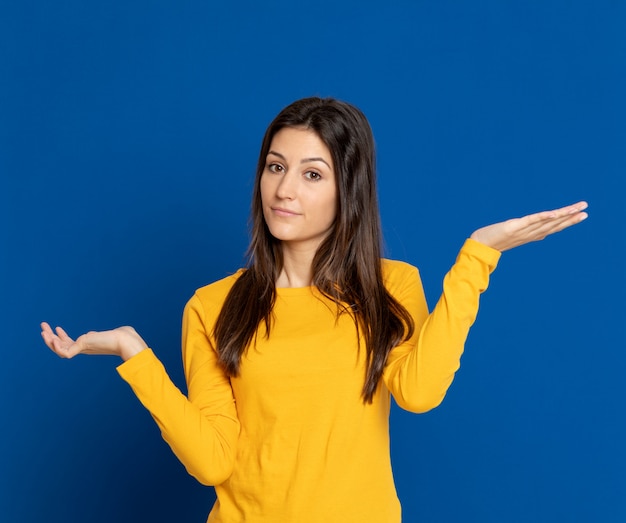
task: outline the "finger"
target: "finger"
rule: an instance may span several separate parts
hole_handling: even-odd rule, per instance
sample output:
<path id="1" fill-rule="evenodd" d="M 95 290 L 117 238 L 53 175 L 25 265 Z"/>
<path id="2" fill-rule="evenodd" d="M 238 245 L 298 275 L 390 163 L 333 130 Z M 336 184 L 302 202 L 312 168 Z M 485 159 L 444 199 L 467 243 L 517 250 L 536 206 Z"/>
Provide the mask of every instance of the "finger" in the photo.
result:
<path id="1" fill-rule="evenodd" d="M 577 213 L 568 215 L 559 220 L 554 221 L 550 226 L 548 230 L 548 234 L 552 234 L 563 230 L 567 228 L 577 224 L 588 218 L 588 214 L 584 212 L 577 212 Z"/>
<path id="2" fill-rule="evenodd" d="M 51 328 L 48 323 L 44 322 L 43 321 L 40 325 L 41 329 L 41 334 L 44 340 L 45 341 L 50 338 L 54 336 L 54 334 Z"/>
<path id="3" fill-rule="evenodd" d="M 41 330 L 42 328 L 41 335 L 42 337 L 46 343 L 47 344 L 51 343 L 53 339 L 57 337 L 50 326 L 47 322 L 42 322 L 41 325 Z"/>
<path id="4" fill-rule="evenodd" d="M 527 226 L 526 231 L 527 234 L 535 234 L 539 232 L 547 232 L 557 228 L 561 224 L 565 222 L 571 221 L 576 219 L 571 214 L 567 213 L 568 214 L 555 216 L 551 218 L 535 222 Z"/>
<path id="5" fill-rule="evenodd" d="M 42 328 L 41 335 L 45 344 L 54 351 L 55 343 L 59 342 L 58 336 L 54 332 L 48 323 L 42 321 L 41 328 Z"/>
<path id="6" fill-rule="evenodd" d="M 74 340 L 68 335 L 64 329 L 59 326 L 55 328 L 58 336 L 62 341 L 67 342 L 73 343 Z"/>
<path id="7" fill-rule="evenodd" d="M 80 346 L 73 341 L 61 327 L 57 327 L 56 330 L 59 335 L 56 334 L 47 322 L 42 322 L 40 325 L 42 330 L 41 335 L 44 342 L 56 355 L 62 358 L 71 358 L 77 355 L 80 351 Z"/>
<path id="8" fill-rule="evenodd" d="M 584 201 L 582 201 L 561 208 L 535 213 L 521 218 L 519 219 L 528 225 L 556 219 L 573 214 L 579 213 L 588 207 L 588 203 Z"/>
<path id="9" fill-rule="evenodd" d="M 582 211 L 588 207 L 588 203 L 585 201 L 581 201 L 574 204 L 569 205 L 561 208 L 552 210 L 547 212 L 554 214 L 553 215 L 557 218 L 564 216 L 578 213 Z"/>
<path id="10" fill-rule="evenodd" d="M 587 213 L 582 212 L 587 206 L 587 202 L 579 202 L 576 204 L 550 211 L 545 211 L 526 216 L 517 220 L 514 220 L 512 225 L 519 231 L 528 235 L 534 235 L 545 230 L 548 234 L 562 230 L 587 218 Z M 564 227 L 560 226 L 565 223 Z"/>
<path id="11" fill-rule="evenodd" d="M 61 342 L 57 336 L 46 331 L 41 333 L 43 339 L 48 348 L 58 355 L 58 356 L 65 357 L 66 351 L 63 347 Z"/>
<path id="12" fill-rule="evenodd" d="M 42 330 L 41 335 L 45 344 L 51 349 L 54 350 L 53 343 L 53 337 L 54 335 L 50 332 L 52 331 Z"/>
<path id="13" fill-rule="evenodd" d="M 532 214 L 513 220 L 514 224 L 518 229 L 522 229 L 531 228 L 543 225 L 545 223 L 560 217 L 559 210 L 553 210 L 549 211 L 544 211 Z"/>
<path id="14" fill-rule="evenodd" d="M 568 212 L 572 213 L 579 212 L 584 210 L 588 207 L 588 203 L 585 201 L 581 201 L 576 203 L 569 206 L 570 211 Z"/>
<path id="15" fill-rule="evenodd" d="M 578 212 L 574 215 L 569 213 L 554 219 L 536 223 L 526 228 L 524 234 L 528 240 L 533 241 L 541 240 L 550 235 L 563 230 L 582 221 L 587 218 L 587 213 Z"/>

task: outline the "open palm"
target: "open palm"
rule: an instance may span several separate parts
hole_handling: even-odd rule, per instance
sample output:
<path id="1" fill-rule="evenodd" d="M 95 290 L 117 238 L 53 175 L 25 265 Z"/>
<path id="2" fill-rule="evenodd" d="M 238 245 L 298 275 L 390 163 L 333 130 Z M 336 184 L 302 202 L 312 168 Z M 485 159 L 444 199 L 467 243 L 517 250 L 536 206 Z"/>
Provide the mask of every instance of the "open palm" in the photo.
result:
<path id="1" fill-rule="evenodd" d="M 147 347 L 144 341 L 132 327 L 122 327 L 112 330 L 86 333 L 74 340 L 60 326 L 53 330 L 48 323 L 44 322 L 41 325 L 41 334 L 44 341 L 49 348 L 59 356 L 63 358 L 71 358 L 79 354 L 110 355 L 117 355 L 126 360 Z"/>
<path id="2" fill-rule="evenodd" d="M 472 234 L 471 238 L 500 251 L 505 251 L 524 244 L 541 240 L 551 234 L 561 231 L 586 219 L 588 215 L 584 211 L 589 205 L 583 201 L 555 210 L 541 212 L 493 224 L 477 230 Z"/>

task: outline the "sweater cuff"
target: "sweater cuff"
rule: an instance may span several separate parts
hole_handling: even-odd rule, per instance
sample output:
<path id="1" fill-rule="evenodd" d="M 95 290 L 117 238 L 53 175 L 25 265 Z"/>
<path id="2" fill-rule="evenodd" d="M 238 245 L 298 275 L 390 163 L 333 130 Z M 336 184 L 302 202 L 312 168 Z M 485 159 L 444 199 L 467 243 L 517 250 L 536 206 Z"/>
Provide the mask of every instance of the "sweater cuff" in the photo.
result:
<path id="1" fill-rule="evenodd" d="M 130 383 L 139 374 L 145 369 L 160 363 L 156 356 L 150 348 L 146 348 L 116 367 L 117 372 L 125 381 Z"/>
<path id="2" fill-rule="evenodd" d="M 489 266 L 489 272 L 492 272 L 496 267 L 502 253 L 498 250 L 470 238 L 467 238 L 461 250 L 462 253 L 475 258 Z"/>

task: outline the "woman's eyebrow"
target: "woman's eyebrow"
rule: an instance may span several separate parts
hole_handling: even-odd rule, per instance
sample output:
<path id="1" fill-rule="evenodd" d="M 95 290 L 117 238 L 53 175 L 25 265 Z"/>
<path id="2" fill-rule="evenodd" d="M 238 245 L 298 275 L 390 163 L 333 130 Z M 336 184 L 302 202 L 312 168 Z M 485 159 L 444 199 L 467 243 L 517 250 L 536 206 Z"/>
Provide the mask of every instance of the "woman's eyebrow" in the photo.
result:
<path id="1" fill-rule="evenodd" d="M 281 154 L 277 152 L 270 150 L 269 152 L 268 150 L 268 155 L 271 154 L 276 156 L 284 160 L 286 160 L 286 158 Z"/>
<path id="2" fill-rule="evenodd" d="M 312 157 L 310 158 L 305 158 L 301 160 L 301 164 L 309 162 L 319 161 L 327 165 L 330 170 L 331 168 L 327 161 L 320 157 Z"/>
<path id="3" fill-rule="evenodd" d="M 332 169 L 328 162 L 324 159 L 320 157 L 311 157 L 309 158 L 303 158 L 300 162 L 301 164 L 309 162 L 318 161 L 319 161 L 327 165 L 329 169 Z M 275 151 L 271 150 L 269 152 L 268 150 L 268 155 L 271 154 L 276 156 L 284 160 L 286 160 L 286 158 L 281 154 Z"/>

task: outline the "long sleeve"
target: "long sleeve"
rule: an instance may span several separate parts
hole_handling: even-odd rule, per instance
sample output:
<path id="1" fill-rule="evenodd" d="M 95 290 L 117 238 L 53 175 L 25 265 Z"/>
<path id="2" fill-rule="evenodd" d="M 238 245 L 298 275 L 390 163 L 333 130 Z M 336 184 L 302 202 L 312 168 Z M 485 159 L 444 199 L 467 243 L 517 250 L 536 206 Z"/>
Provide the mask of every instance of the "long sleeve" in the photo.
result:
<path id="1" fill-rule="evenodd" d="M 233 468 L 239 431 L 239 424 L 230 381 L 217 364 L 217 355 L 207 335 L 204 312 L 199 299 L 194 295 L 185 308 L 183 319 L 183 361 L 189 397 L 184 396 L 167 375 L 165 368 L 150 349 L 143 351 L 119 366 L 118 371 L 122 378 L 127 381 L 143 405 L 147 408 L 158 425 L 165 440 L 190 474 L 203 484 L 210 485 L 220 484 L 230 476 Z"/>
<path id="2" fill-rule="evenodd" d="M 439 405 L 443 399 L 460 365 L 460 360 L 469 330 L 477 315 L 480 295 L 487 288 L 490 274 L 495 268 L 501 253 L 469 238 L 463 246 L 454 265 L 444 278 L 442 295 L 432 312 L 429 314 L 417 268 L 405 275 L 402 282 L 391 282 L 398 288 L 389 290 L 407 309 L 413 317 L 416 329 L 412 339 L 393 349 L 389 356 L 383 376 L 384 382 L 402 408 L 415 412 L 425 412 Z"/>

